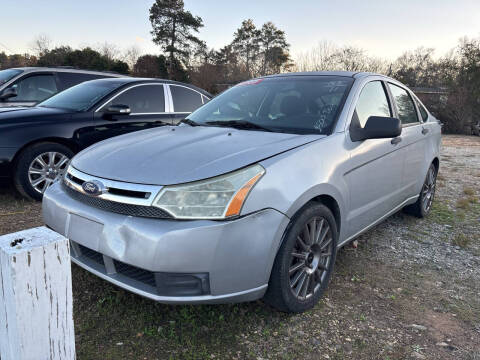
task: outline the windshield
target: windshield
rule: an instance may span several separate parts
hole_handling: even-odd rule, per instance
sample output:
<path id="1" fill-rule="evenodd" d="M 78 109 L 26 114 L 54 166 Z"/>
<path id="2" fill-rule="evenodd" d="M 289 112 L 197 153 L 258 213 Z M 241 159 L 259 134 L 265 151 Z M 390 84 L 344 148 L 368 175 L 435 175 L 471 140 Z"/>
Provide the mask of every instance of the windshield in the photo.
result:
<path id="1" fill-rule="evenodd" d="M 115 89 L 124 84 L 122 82 L 116 81 L 94 80 L 87 82 L 81 83 L 55 95 L 39 104 L 38 106 L 60 108 L 75 111 L 85 111 L 97 103 L 101 99 Z"/>
<path id="2" fill-rule="evenodd" d="M 353 78 L 338 76 L 285 76 L 248 81 L 231 88 L 209 102 L 187 117 L 187 123 L 208 126 L 229 126 L 247 129 L 304 134 L 328 134 L 336 120 L 344 100 L 353 82 Z"/>
<path id="3" fill-rule="evenodd" d="M 22 70 L 14 69 L 7 69 L 5 70 L 1 70 L 0 73 L 0 85 L 1 85 L 7 82 L 13 78 L 14 77 L 23 72 Z"/>

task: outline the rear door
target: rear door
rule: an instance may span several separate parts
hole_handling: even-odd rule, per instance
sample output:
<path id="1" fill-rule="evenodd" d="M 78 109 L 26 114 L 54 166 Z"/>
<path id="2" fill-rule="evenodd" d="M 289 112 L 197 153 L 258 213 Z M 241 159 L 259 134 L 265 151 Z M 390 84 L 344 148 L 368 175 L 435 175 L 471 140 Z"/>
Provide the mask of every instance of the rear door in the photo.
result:
<path id="1" fill-rule="evenodd" d="M 104 103 L 95 111 L 95 123 L 98 140 L 100 140 L 119 135 L 131 132 L 155 127 L 168 125 L 172 123 L 171 115 L 168 111 L 165 95 L 165 86 L 161 83 L 152 83 L 150 84 L 140 84 L 134 85 L 122 90 Z M 110 105 L 128 105 L 131 111 L 130 114 L 118 114 L 112 115 L 105 112 Z"/>
<path id="2" fill-rule="evenodd" d="M 172 114 L 174 124 L 177 124 L 188 115 L 208 101 L 208 99 L 203 95 L 195 90 L 185 86 L 179 85 L 175 85 L 169 84 L 170 96 L 170 107 Z"/>
<path id="3" fill-rule="evenodd" d="M 402 196 L 402 188 L 401 184 L 403 172 L 403 159 L 397 142 L 392 139 L 370 139 L 353 142 L 348 134 L 347 139 L 347 146 L 351 149 L 348 169 L 344 176 L 349 189 L 349 213 L 347 218 L 348 228 L 348 237 L 353 236 L 374 223 L 400 204 Z M 362 128 L 370 116 L 390 117 L 394 115 L 394 110 L 388 96 L 385 84 L 379 80 L 367 82 L 360 92 L 351 122 L 358 121 Z"/>
<path id="4" fill-rule="evenodd" d="M 389 82 L 388 87 L 396 111 L 396 115 L 402 123 L 402 130 L 400 147 L 404 161 L 404 169 L 402 177 L 402 188 L 403 200 L 405 200 L 419 194 L 421 185 L 426 174 L 423 174 L 423 165 L 425 161 L 425 140 L 428 135 L 428 131 L 421 121 L 415 104 L 412 96 L 407 89 L 398 85 Z"/>

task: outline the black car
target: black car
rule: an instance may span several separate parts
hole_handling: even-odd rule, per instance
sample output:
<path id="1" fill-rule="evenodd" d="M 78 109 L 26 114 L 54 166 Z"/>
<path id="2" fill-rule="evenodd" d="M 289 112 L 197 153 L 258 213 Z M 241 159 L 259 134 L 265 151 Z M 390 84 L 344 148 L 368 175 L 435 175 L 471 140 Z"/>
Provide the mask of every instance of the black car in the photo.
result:
<path id="1" fill-rule="evenodd" d="M 0 107 L 17 106 L 33 106 L 59 92 L 86 81 L 104 78 L 119 77 L 123 76 L 115 73 L 81 70 L 65 67 L 56 68 L 44 67 L 23 67 L 0 70 Z"/>
<path id="2" fill-rule="evenodd" d="M 13 178 L 17 190 L 25 196 L 36 199 L 41 199 L 43 193 L 49 185 L 63 174 L 71 157 L 77 152 L 99 141 L 129 132 L 161 126 L 176 124 L 194 110 L 209 100 L 212 96 L 205 91 L 191 85 L 165 80 L 129 78 L 91 80 L 70 88 L 52 97 L 32 108 L 0 108 L 0 178 Z"/>

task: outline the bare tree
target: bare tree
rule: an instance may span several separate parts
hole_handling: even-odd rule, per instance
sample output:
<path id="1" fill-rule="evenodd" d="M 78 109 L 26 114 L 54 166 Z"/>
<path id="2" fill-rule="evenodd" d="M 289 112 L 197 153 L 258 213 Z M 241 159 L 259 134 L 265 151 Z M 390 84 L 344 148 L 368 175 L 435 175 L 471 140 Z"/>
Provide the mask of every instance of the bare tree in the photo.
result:
<path id="1" fill-rule="evenodd" d="M 141 55 L 141 51 L 139 47 L 137 45 L 133 45 L 125 49 L 122 56 L 122 61 L 126 62 L 129 66 L 130 69 L 133 69 L 138 59 Z"/>
<path id="2" fill-rule="evenodd" d="M 51 44 L 51 39 L 45 34 L 41 34 L 37 36 L 36 36 L 30 45 L 30 49 L 35 55 L 39 57 L 43 55 L 50 50 Z"/>
<path id="3" fill-rule="evenodd" d="M 382 59 L 370 56 L 363 49 L 352 46 L 338 46 L 331 42 L 326 41 L 322 41 L 314 48 L 297 56 L 296 63 L 296 71 L 326 71 L 330 70 L 351 71 L 363 71 L 383 73 L 388 73 L 388 65 L 386 61 Z"/>
<path id="4" fill-rule="evenodd" d="M 119 47 L 116 45 L 105 41 L 105 42 L 96 46 L 95 45 L 95 50 L 99 52 L 100 54 L 104 56 L 109 60 L 113 60 L 118 59 L 120 52 Z"/>

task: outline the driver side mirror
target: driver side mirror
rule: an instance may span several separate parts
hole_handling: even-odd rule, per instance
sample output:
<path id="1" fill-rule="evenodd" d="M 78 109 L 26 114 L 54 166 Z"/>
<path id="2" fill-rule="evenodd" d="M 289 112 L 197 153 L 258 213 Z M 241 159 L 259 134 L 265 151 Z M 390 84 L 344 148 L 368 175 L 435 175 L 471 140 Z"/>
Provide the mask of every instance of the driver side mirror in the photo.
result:
<path id="1" fill-rule="evenodd" d="M 0 100 L 6 100 L 10 98 L 18 96 L 16 88 L 12 87 L 9 87 L 2 92 L 0 96 Z"/>
<path id="2" fill-rule="evenodd" d="M 371 116 L 368 118 L 365 125 L 362 129 L 358 120 L 358 116 L 355 114 L 350 126 L 350 136 L 353 142 L 369 139 L 392 138 L 399 136 L 402 131 L 401 121 L 399 119 L 391 117 Z"/>
<path id="3" fill-rule="evenodd" d="M 117 115 L 126 115 L 130 114 L 131 110 L 129 106 L 127 105 L 117 104 L 115 105 L 111 105 L 107 108 L 105 112 L 106 114 Z"/>

